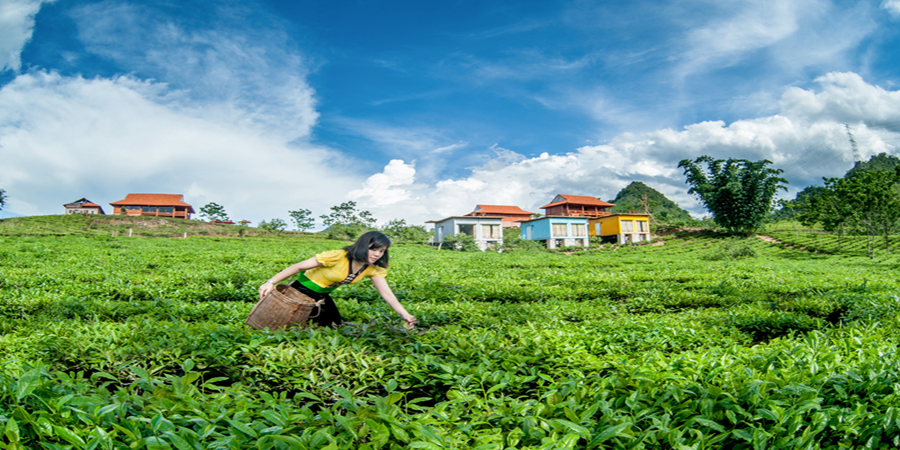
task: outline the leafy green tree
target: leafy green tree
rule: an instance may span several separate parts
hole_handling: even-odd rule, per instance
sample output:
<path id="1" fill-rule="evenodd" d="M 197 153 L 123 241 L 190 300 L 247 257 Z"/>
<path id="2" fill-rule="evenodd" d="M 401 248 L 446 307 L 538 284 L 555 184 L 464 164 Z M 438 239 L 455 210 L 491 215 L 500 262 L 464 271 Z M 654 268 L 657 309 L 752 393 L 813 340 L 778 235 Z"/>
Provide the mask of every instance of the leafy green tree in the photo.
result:
<path id="1" fill-rule="evenodd" d="M 404 219 L 393 219 L 381 228 L 381 231 L 391 239 L 394 243 L 426 243 L 430 235 L 429 231 L 426 231 L 424 226 L 418 226 L 408 225 Z"/>
<path id="2" fill-rule="evenodd" d="M 369 211 L 357 211 L 357 205 L 355 201 L 348 201 L 336 206 L 331 206 L 331 214 L 319 216 L 326 226 L 337 225 L 351 226 L 358 225 L 369 227 L 373 227 L 376 221 Z"/>
<path id="3" fill-rule="evenodd" d="M 212 202 L 200 208 L 200 217 L 208 221 L 228 221 L 229 219 L 224 207 L 216 203 Z"/>
<path id="4" fill-rule="evenodd" d="M 315 220 L 312 216 L 312 212 L 307 209 L 300 209 L 293 211 L 289 211 L 289 215 L 294 223 L 296 227 L 299 231 L 305 231 L 310 229 L 314 227 Z"/>
<path id="5" fill-rule="evenodd" d="M 900 166 L 900 159 L 896 156 L 885 153 L 881 153 L 873 156 L 867 162 L 860 161 L 856 162 L 853 167 L 845 174 L 845 177 L 851 176 L 864 171 L 894 171 L 896 167 Z"/>
<path id="6" fill-rule="evenodd" d="M 477 244 L 474 237 L 466 234 L 458 234 L 456 235 L 443 237 L 443 245 L 439 248 L 450 250 L 468 252 L 481 251 Z"/>
<path id="7" fill-rule="evenodd" d="M 0 189 L 0 210 L 2 210 L 2 209 L 5 205 L 7 197 L 5 191 L 6 190 Z"/>
<path id="8" fill-rule="evenodd" d="M 366 231 L 374 229 L 376 220 L 369 211 L 358 211 L 356 208 L 357 204 L 353 201 L 348 201 L 336 206 L 332 206 L 330 214 L 320 216 L 324 225 L 328 227 L 327 231 L 329 238 L 340 239 L 354 239 Z"/>
<path id="9" fill-rule="evenodd" d="M 287 225 L 283 220 L 278 218 L 275 218 L 268 221 L 263 220 L 258 224 L 258 228 L 262 229 L 268 232 L 277 234 L 280 233 L 286 229 Z"/>
<path id="10" fill-rule="evenodd" d="M 783 208 L 789 207 L 795 210 L 797 220 L 802 224 L 809 226 L 819 223 L 825 231 L 838 233 L 838 250 L 841 250 L 844 236 L 855 227 L 857 223 L 854 219 L 855 212 L 852 206 L 841 199 L 837 184 L 842 179 L 838 178 L 824 178 L 825 186 L 811 191 L 810 195 L 801 196 L 802 192 L 807 191 L 808 187 L 799 193 L 794 201 L 787 202 Z"/>
<path id="11" fill-rule="evenodd" d="M 748 236 L 760 227 L 773 206 L 774 196 L 778 189 L 786 189 L 787 180 L 779 176 L 784 170 L 770 168 L 771 161 L 765 160 L 755 162 L 743 159 L 718 160 L 708 156 L 702 156 L 693 161 L 686 159 L 680 161 L 678 167 L 683 169 L 687 178 L 686 183 L 691 185 L 690 194 L 696 194 L 707 209 L 712 213 L 715 223 L 733 234 Z M 700 166 L 706 163 L 706 171 Z"/>

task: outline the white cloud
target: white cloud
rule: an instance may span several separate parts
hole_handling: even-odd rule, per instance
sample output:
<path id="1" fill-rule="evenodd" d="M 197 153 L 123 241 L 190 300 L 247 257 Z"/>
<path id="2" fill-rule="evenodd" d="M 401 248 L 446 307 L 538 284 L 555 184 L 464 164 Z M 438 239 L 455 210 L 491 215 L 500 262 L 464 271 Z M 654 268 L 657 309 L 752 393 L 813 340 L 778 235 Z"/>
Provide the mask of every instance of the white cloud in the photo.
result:
<path id="1" fill-rule="evenodd" d="M 881 7 L 889 12 L 892 16 L 900 18 L 900 0 L 884 0 L 881 5 Z"/>
<path id="2" fill-rule="evenodd" d="M 826 0 L 757 0 L 752 1 L 721 4 L 722 8 L 729 8 L 727 13 L 704 18 L 706 23 L 689 27 L 683 43 L 685 49 L 681 54 L 676 75 L 681 79 L 696 73 L 730 66 L 746 60 L 761 51 L 767 52 L 766 64 L 776 64 L 778 70 L 791 74 L 803 68 L 825 64 L 832 68 L 842 61 L 843 55 L 856 46 L 877 27 L 864 5 L 852 5 L 844 9 Z M 729 9 L 737 5 L 733 13 Z"/>
<path id="3" fill-rule="evenodd" d="M 401 160 L 391 160 L 381 173 L 370 176 L 366 181 L 362 188 L 349 192 L 348 197 L 357 200 L 365 204 L 367 208 L 377 209 L 383 206 L 391 205 L 410 199 L 411 193 L 407 188 L 413 185 L 416 171 L 412 164 L 406 164 Z"/>
<path id="4" fill-rule="evenodd" d="M 11 70 L 18 72 L 21 66 L 21 52 L 26 44 L 31 40 L 35 21 L 35 16 L 40 9 L 42 4 L 52 2 L 52 0 L 4 0 L 0 5 L 0 71 Z"/>
<path id="5" fill-rule="evenodd" d="M 476 168 L 466 177 L 438 181 L 431 187 L 415 190 L 415 194 L 395 207 L 381 210 L 390 217 L 402 217 L 413 223 L 468 213 L 478 204 L 509 204 L 536 212 L 556 194 L 589 195 L 608 201 L 632 181 L 643 181 L 699 217 L 706 212 L 693 196 L 688 195 L 683 173 L 677 166 L 679 161 L 706 155 L 721 159 L 734 158 L 754 160 L 769 159 L 775 168 L 784 169 L 792 194 L 811 184 L 821 184 L 822 176 L 841 176 L 854 164 L 843 122 L 852 123 L 863 158 L 882 152 L 899 153 L 894 143 L 900 142 L 900 91 L 889 91 L 867 83 L 853 73 L 830 73 L 818 79 L 820 90 L 788 88 L 783 95 L 779 114 L 727 123 L 720 121 L 708 121 L 690 125 L 681 130 L 662 129 L 640 134 L 624 133 L 602 145 L 586 146 L 565 154 L 552 155 L 547 153 L 529 159 L 495 145 L 498 158 Z M 892 120 L 894 131 L 874 125 Z"/>
<path id="6" fill-rule="evenodd" d="M 256 126 L 266 133 L 276 133 L 288 139 L 307 138 L 318 118 L 313 91 L 305 80 L 308 64 L 282 27 L 267 17 L 256 17 L 255 9 L 236 6 L 210 5 L 206 19 L 214 23 L 204 27 L 197 27 L 197 23 L 183 24 L 176 18 L 156 11 L 149 5 L 107 1 L 80 6 L 71 13 L 78 27 L 78 35 L 87 50 L 117 63 L 127 71 L 143 78 L 164 80 L 171 90 L 171 101 L 200 105 L 196 112 L 212 120 L 221 120 Z"/>
<path id="7" fill-rule="evenodd" d="M 129 77 L 87 79 L 65 77 L 51 72 L 35 72 L 19 76 L 0 90 L 0 158 L 4 165 L 0 183 L 10 196 L 9 212 L 25 215 L 60 213 L 64 203 L 84 196 L 103 205 L 123 198 L 129 192 L 181 193 L 196 209 L 209 202 L 222 203 L 233 218 L 255 221 L 286 216 L 289 209 L 306 208 L 322 212 L 343 200 L 345 191 L 340 187 L 358 185 L 362 180 L 333 161 L 347 159 L 323 149 L 308 145 L 290 145 L 284 136 L 260 133 L 257 127 L 239 121 L 211 120 L 208 113 L 195 107 L 179 108 L 168 101 L 169 92 L 165 85 Z"/>

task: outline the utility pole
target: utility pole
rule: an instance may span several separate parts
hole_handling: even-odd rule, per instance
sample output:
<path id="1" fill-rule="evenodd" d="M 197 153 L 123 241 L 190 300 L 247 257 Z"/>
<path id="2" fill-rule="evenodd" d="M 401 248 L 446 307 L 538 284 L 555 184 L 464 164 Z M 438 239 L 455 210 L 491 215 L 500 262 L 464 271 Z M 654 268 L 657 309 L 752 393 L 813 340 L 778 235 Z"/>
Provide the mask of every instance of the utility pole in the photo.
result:
<path id="1" fill-rule="evenodd" d="M 851 145 L 854 163 L 862 161 L 859 152 L 857 143 L 850 129 L 849 124 L 845 123 L 845 129 L 849 139 Z"/>

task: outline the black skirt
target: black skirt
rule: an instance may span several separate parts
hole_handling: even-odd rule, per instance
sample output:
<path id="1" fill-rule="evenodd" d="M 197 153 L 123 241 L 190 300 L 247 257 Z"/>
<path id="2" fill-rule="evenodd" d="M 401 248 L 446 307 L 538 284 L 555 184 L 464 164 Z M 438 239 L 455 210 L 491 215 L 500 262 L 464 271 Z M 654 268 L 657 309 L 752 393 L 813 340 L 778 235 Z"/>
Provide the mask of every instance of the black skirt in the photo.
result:
<path id="1" fill-rule="evenodd" d="M 302 284 L 298 281 L 294 280 L 289 286 L 294 288 L 308 296 L 314 300 L 324 300 L 324 304 L 320 307 L 312 310 L 310 316 L 310 321 L 321 326 L 339 326 L 342 322 L 342 318 L 339 311 L 330 295 L 313 291 Z"/>

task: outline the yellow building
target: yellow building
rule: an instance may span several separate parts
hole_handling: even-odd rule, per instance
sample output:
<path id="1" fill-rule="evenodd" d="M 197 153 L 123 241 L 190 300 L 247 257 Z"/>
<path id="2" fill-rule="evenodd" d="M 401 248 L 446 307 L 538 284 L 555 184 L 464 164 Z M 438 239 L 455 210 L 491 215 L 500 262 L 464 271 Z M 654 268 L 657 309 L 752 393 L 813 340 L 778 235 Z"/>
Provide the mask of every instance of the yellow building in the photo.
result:
<path id="1" fill-rule="evenodd" d="M 589 236 L 600 236 L 604 242 L 614 242 L 620 244 L 635 242 L 649 242 L 651 238 L 649 223 L 649 215 L 644 214 L 626 213 L 617 213 L 601 217 L 589 218 Z"/>

